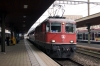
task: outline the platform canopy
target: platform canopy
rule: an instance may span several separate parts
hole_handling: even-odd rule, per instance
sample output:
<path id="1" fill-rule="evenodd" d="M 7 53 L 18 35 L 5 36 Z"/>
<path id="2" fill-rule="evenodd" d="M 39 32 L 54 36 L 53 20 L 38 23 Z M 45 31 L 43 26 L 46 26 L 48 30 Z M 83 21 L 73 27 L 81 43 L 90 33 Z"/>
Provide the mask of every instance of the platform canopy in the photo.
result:
<path id="1" fill-rule="evenodd" d="M 4 13 L 6 15 L 5 18 L 6 30 L 8 28 L 9 30 L 12 26 L 14 30 L 18 32 L 23 33 L 27 32 L 29 29 L 41 15 L 44 13 L 55 0 L 1 0 L 0 3 L 0 14 Z"/>
<path id="2" fill-rule="evenodd" d="M 86 27 L 89 23 L 91 26 L 95 25 L 99 25 L 100 23 L 100 12 L 92 15 L 86 16 L 88 17 L 81 18 L 76 20 L 77 28 L 82 27 Z"/>

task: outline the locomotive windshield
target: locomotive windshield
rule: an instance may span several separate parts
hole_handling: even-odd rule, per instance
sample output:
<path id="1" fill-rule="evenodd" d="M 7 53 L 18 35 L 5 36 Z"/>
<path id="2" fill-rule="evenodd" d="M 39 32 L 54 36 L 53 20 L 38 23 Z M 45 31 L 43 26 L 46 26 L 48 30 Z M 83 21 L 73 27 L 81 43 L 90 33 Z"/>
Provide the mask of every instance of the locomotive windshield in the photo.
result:
<path id="1" fill-rule="evenodd" d="M 69 23 L 67 23 L 65 27 L 66 32 L 75 32 L 75 28 L 76 28 L 75 24 Z"/>
<path id="2" fill-rule="evenodd" d="M 61 23 L 60 23 L 55 22 L 51 23 L 51 31 L 54 32 L 61 32 Z"/>
<path id="3" fill-rule="evenodd" d="M 51 23 L 47 23 L 46 28 L 46 32 L 61 32 L 61 23 L 53 22 Z"/>

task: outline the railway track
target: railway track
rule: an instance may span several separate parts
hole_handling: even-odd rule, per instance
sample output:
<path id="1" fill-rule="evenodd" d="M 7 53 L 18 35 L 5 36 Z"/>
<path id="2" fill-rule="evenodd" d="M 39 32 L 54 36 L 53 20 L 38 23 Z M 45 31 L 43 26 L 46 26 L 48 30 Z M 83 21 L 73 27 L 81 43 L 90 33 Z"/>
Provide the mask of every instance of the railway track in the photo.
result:
<path id="1" fill-rule="evenodd" d="M 77 62 L 70 59 L 54 59 L 56 62 L 62 66 L 83 66 L 83 65 Z"/>
<path id="2" fill-rule="evenodd" d="M 65 59 L 61 60 L 63 59 L 59 60 L 56 60 L 56 62 L 57 62 L 62 66 L 99 66 L 100 64 L 100 53 L 98 51 L 94 51 L 80 48 L 79 47 L 76 51 L 75 55 L 73 55 L 75 56 L 70 59 Z"/>
<path id="3" fill-rule="evenodd" d="M 98 52 L 90 50 L 78 48 L 76 51 L 78 53 L 79 53 L 90 56 L 96 58 L 100 59 L 100 52 Z"/>

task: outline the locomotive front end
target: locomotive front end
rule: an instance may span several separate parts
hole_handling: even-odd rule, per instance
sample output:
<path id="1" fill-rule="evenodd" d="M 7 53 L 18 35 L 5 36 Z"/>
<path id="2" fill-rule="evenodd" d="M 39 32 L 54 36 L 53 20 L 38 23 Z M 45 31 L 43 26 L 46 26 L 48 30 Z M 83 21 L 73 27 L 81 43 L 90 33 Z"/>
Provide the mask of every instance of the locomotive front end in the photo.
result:
<path id="1" fill-rule="evenodd" d="M 49 52 L 49 55 L 53 58 L 69 58 L 74 55 L 74 53 L 76 49 L 76 26 L 75 22 L 69 21 L 65 19 L 60 19 L 56 20 L 53 20 L 49 22 L 51 23 L 47 23 L 47 33 L 46 37 L 47 37 L 46 41 L 49 45 L 50 46 L 46 48 L 48 49 L 49 47 L 49 51 L 47 51 L 47 54 Z"/>

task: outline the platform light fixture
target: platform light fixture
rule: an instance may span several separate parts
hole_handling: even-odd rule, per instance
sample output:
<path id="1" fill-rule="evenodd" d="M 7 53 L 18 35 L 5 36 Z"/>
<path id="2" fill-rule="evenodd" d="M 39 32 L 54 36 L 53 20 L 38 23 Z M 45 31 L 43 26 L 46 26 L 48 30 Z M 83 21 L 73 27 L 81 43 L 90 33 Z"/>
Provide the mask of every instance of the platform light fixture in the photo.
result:
<path id="1" fill-rule="evenodd" d="M 26 18 L 26 16 L 23 16 L 23 18 Z"/>
<path id="2" fill-rule="evenodd" d="M 28 7 L 28 5 L 24 5 L 24 9 L 27 9 Z"/>

